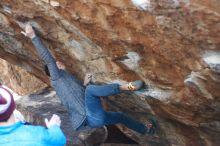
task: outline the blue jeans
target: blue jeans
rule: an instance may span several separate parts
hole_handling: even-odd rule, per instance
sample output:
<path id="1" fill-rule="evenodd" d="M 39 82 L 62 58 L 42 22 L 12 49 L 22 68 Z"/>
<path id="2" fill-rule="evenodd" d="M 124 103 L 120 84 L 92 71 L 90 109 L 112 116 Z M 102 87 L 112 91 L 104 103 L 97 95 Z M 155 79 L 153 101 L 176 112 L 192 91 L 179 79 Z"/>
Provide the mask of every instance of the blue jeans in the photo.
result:
<path id="1" fill-rule="evenodd" d="M 108 112 L 104 111 L 104 110 L 101 103 L 100 97 L 104 97 L 118 94 L 121 92 L 118 84 L 108 84 L 106 85 L 100 85 L 102 86 L 96 85 L 90 85 L 86 88 L 85 95 L 85 105 L 87 118 L 87 122 L 88 126 L 94 128 L 101 127 L 105 125 L 109 125 L 116 124 L 120 123 L 133 130 L 139 133 L 144 134 L 146 130 L 146 126 L 141 123 L 129 117 L 123 113 L 121 112 Z"/>

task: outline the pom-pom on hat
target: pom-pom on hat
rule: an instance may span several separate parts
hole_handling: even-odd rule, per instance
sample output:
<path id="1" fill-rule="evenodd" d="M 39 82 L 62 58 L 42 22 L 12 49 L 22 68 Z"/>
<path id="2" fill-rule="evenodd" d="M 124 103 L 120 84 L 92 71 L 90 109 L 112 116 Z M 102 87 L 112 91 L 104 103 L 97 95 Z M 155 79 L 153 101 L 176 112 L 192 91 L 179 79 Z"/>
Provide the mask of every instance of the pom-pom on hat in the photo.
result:
<path id="1" fill-rule="evenodd" d="M 5 88 L 1 86 L 0 87 L 0 122 L 3 121 L 7 121 L 9 119 L 15 108 L 15 103 L 13 97 L 13 95 Z"/>

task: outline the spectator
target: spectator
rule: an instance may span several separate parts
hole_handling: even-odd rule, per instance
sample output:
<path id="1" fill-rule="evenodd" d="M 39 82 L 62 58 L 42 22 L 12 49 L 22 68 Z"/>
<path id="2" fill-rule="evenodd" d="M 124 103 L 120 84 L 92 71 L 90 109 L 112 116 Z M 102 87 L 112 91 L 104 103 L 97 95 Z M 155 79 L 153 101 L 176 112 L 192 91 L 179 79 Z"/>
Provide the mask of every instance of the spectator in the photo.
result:
<path id="1" fill-rule="evenodd" d="M 51 119 L 48 122 L 47 118 L 45 121 L 47 128 L 41 126 L 25 125 L 25 124 L 21 122 L 17 122 L 13 113 L 15 109 L 16 106 L 12 95 L 7 89 L 1 86 L 0 89 L 0 141 L 0 145 L 3 146 L 12 146 L 16 145 L 23 146 L 61 146 L 65 145 L 66 141 L 66 139 L 63 133 L 60 128 L 61 121 L 59 117 L 57 115 L 53 115 Z"/>

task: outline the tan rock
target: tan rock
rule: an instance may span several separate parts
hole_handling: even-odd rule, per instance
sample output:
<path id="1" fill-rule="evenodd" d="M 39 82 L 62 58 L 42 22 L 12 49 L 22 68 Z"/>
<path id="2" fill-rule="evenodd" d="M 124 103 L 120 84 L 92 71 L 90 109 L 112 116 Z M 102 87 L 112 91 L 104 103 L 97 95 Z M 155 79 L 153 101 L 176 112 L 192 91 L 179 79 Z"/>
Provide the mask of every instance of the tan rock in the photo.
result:
<path id="1" fill-rule="evenodd" d="M 1 67 L 0 74 L 1 74 L 0 79 L 1 80 L 3 81 L 4 85 L 8 86 L 11 89 L 16 93 L 20 95 L 28 95 L 36 91 L 46 87 L 47 85 L 38 79 L 34 76 L 28 73 L 24 70 L 23 69 L 16 66 L 12 65 L 5 61 L 1 59 L 0 60 L 0 69 Z"/>

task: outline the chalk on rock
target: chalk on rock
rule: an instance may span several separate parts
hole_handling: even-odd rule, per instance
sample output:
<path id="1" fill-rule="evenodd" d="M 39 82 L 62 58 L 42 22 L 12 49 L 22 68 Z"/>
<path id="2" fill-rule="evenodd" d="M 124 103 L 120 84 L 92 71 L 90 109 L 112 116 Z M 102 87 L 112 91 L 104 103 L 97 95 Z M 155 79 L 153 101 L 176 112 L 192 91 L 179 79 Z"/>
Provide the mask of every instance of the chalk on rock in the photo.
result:
<path id="1" fill-rule="evenodd" d="M 138 9 L 148 11 L 152 11 L 154 8 L 152 4 L 151 5 L 151 0 L 131 0 L 132 2 Z"/>
<path id="2" fill-rule="evenodd" d="M 51 0 L 50 3 L 51 6 L 55 7 L 59 7 L 60 5 L 60 3 L 56 1 Z"/>
<path id="3" fill-rule="evenodd" d="M 203 58 L 204 62 L 208 65 L 209 65 L 210 69 L 214 71 L 215 72 L 220 73 L 220 52 L 210 52 L 206 54 L 205 54 Z"/>
<path id="4" fill-rule="evenodd" d="M 2 7 L 4 12 L 9 13 L 7 14 L 12 14 L 12 11 L 10 7 L 3 5 L 3 7 Z"/>
<path id="5" fill-rule="evenodd" d="M 68 44 L 71 48 L 70 52 L 75 55 L 75 56 L 78 60 L 83 61 L 85 58 L 86 57 L 85 50 L 80 43 L 80 42 L 77 41 L 73 39 L 70 39 L 68 43 Z"/>
<path id="6" fill-rule="evenodd" d="M 141 59 L 141 58 L 138 53 L 134 52 L 128 52 L 126 56 L 127 58 L 121 61 L 124 65 L 125 65 L 130 69 L 134 71 L 135 71 L 139 68 L 139 64 L 138 63 Z"/>
<path id="7" fill-rule="evenodd" d="M 46 3 L 49 3 L 51 1 L 47 0 L 40 0 Z"/>

